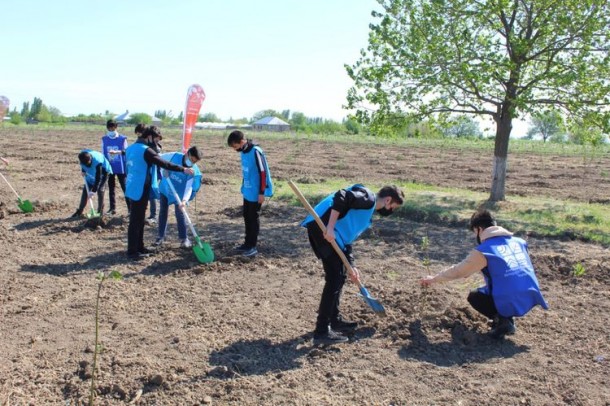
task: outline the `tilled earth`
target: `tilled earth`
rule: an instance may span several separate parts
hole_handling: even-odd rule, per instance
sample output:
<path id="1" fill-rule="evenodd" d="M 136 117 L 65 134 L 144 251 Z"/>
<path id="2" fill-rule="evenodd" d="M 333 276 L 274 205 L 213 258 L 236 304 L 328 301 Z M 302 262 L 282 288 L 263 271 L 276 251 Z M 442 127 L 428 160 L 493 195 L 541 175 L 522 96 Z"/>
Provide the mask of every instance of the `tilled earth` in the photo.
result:
<path id="1" fill-rule="evenodd" d="M 96 404 L 194 405 L 203 404 L 263 405 L 610 405 L 610 253 L 606 247 L 574 241 L 529 238 L 530 249 L 550 311 L 536 309 L 519 321 L 517 334 L 499 343 L 486 337 L 487 321 L 470 309 L 465 299 L 467 292 L 481 282 L 476 278 L 423 290 L 416 281 L 426 274 L 420 242 L 425 235 L 430 239 L 430 273 L 438 271 L 464 257 L 475 242 L 466 230 L 416 222 L 406 218 L 375 219 L 373 228 L 354 245 L 357 261 L 367 287 L 386 307 L 387 317 L 377 317 L 356 295 L 357 289 L 346 284 L 341 307 L 346 317 L 360 323 L 350 343 L 328 348 L 312 348 L 311 335 L 323 282 L 323 270 L 309 248 L 305 231 L 297 225 L 306 212 L 273 198 L 263 210 L 259 255 L 251 261 L 232 255 L 231 249 L 243 239 L 238 155 L 225 145 L 225 133 L 196 134 L 199 146 L 204 146 L 204 187 L 190 211 L 202 235 L 212 244 L 218 260 L 210 265 L 198 264 L 190 251 L 180 250 L 173 217 L 170 213 L 171 242 L 156 255 L 136 264 L 125 259 L 127 222 L 125 205 L 100 228 L 89 228 L 84 219 L 69 219 L 78 202 L 81 180 L 76 155 L 82 147 L 98 148 L 100 134 L 66 129 L 42 130 L 0 128 L 0 154 L 12 162 L 1 170 L 24 197 L 33 201 L 37 211 L 25 215 L 16 208 L 15 197 L 4 183 L 0 190 L 0 405 L 82 404 L 88 402 L 95 345 L 95 318 L 99 271 L 119 270 L 122 281 L 105 281 L 101 289 L 99 331 L 101 352 L 97 361 Z M 287 138 L 262 142 L 275 178 L 310 184 L 334 178 L 377 184 L 401 179 L 484 191 L 489 184 L 489 168 L 478 152 L 334 143 Z M 606 202 L 610 193 L 607 156 L 590 163 L 581 158 L 516 154 L 510 157 L 506 194 L 555 196 L 560 199 Z M 585 276 L 572 277 L 572 269 L 577 262 L 585 265 Z M 165 137 L 165 150 L 178 149 L 178 138 Z M 146 241 L 154 241 L 155 227 L 147 227 Z"/>

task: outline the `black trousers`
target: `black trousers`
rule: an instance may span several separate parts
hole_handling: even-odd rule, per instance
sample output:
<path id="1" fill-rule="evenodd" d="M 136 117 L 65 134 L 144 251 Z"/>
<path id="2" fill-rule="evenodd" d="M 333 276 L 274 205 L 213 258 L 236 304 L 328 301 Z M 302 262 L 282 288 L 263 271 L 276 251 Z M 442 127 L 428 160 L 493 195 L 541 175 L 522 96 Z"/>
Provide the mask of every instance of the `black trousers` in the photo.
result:
<path id="1" fill-rule="evenodd" d="M 260 229 L 260 213 L 262 205 L 257 202 L 251 202 L 244 199 L 243 202 L 243 215 L 245 223 L 245 245 L 249 247 L 256 247 L 259 233 Z"/>
<path id="2" fill-rule="evenodd" d="M 307 226 L 310 244 L 315 254 L 322 262 L 325 275 L 325 282 L 319 306 L 315 332 L 320 333 L 326 332 L 331 321 L 338 319 L 340 314 L 339 309 L 341 293 L 347 277 L 347 272 L 340 258 L 334 250 L 329 242 L 324 239 L 322 232 L 314 221 Z"/>
<path id="3" fill-rule="evenodd" d="M 127 255 L 135 255 L 140 252 L 144 252 L 144 237 L 145 217 L 149 199 L 150 185 L 145 186 L 140 200 L 136 201 L 131 200 L 131 207 L 129 219 L 128 234 L 128 244 Z"/>
<path id="4" fill-rule="evenodd" d="M 482 293 L 475 289 L 470 292 L 467 299 L 473 308 L 485 316 L 489 319 L 494 319 L 498 314 L 497 309 L 493 300 L 492 296 L 487 294 Z"/>
<path id="5" fill-rule="evenodd" d="M 99 187 L 97 191 L 97 196 L 98 204 L 97 211 L 101 214 L 103 214 L 104 204 L 105 184 L 105 180 Z M 82 213 L 84 210 L 88 202 L 88 195 L 87 190 L 84 185 L 82 189 L 81 199 L 79 204 L 78 211 Z M 93 185 L 88 184 L 89 189 L 91 189 Z"/>
<path id="6" fill-rule="evenodd" d="M 126 174 L 110 174 L 108 177 L 108 184 L 109 200 L 110 210 L 116 210 L 116 199 L 115 197 L 116 183 L 115 176 L 117 179 L 124 194 L 125 192 L 125 188 Z M 128 210 L 130 210 L 130 202 L 128 198 L 125 198 Z"/>

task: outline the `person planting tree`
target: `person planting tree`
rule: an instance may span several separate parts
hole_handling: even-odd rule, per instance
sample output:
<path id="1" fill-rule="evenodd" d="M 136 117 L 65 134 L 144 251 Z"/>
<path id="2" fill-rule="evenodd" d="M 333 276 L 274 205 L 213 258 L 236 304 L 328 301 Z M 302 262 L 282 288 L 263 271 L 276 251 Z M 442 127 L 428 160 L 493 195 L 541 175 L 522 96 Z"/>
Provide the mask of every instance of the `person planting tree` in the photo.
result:
<path id="1" fill-rule="evenodd" d="M 474 213 L 470 219 L 469 228 L 475 235 L 478 245 L 463 261 L 433 276 L 429 275 L 421 279 L 420 283 L 425 286 L 467 277 L 477 272 L 482 272 L 486 284 L 470 292 L 467 299 L 473 308 L 493 322 L 489 334 L 492 338 L 501 339 L 516 332 L 514 317 L 522 317 L 538 304 L 546 310 L 548 306 L 542 295 L 528 251 L 527 243 L 523 239 L 516 237 L 509 231 L 499 226 L 490 212 L 485 209 Z"/>
<path id="2" fill-rule="evenodd" d="M 315 254 L 322 262 L 325 274 L 325 282 L 319 306 L 317 320 L 313 338 L 314 345 L 325 345 L 345 342 L 349 339 L 341 333 L 349 333 L 357 327 L 357 323 L 344 320 L 339 309 L 341 292 L 347 277 L 346 270 L 340 257 L 330 244 L 333 240 L 345 254 L 354 271 L 349 277 L 355 284 L 360 281 L 359 272 L 353 265 L 352 244 L 371 224 L 373 214 L 376 212 L 383 216 L 387 216 L 404 203 L 404 192 L 395 186 L 385 186 L 376 194 L 360 184 L 356 184 L 331 194 L 313 208 L 327 228 L 325 234 L 309 214 L 300 225 L 307 228 L 310 245 Z"/>
<path id="3" fill-rule="evenodd" d="M 77 209 L 71 217 L 74 218 L 81 217 L 88 200 L 97 193 L 98 201 L 98 212 L 103 215 L 104 201 L 104 195 L 105 187 L 108 175 L 112 174 L 112 168 L 108 160 L 99 152 L 88 149 L 84 149 L 78 155 L 83 177 L 86 183 L 83 187 L 80 203 Z"/>

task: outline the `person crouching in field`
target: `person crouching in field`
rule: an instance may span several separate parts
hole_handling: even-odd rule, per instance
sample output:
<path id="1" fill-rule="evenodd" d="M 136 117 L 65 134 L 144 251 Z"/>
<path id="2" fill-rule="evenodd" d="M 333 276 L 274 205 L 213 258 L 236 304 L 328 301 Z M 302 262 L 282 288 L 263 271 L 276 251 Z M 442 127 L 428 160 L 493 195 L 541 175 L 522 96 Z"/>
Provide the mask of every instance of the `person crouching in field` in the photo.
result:
<path id="1" fill-rule="evenodd" d="M 166 239 L 168 212 L 169 205 L 175 205 L 175 213 L 179 237 L 181 242 L 181 247 L 186 248 L 192 247 L 192 243 L 187 236 L 187 225 L 185 217 L 182 210 L 190 201 L 194 199 L 201 186 L 201 172 L 196 164 L 201 158 L 199 151 L 196 146 L 192 146 L 185 154 L 179 152 L 162 154 L 162 158 L 172 163 L 188 168 L 192 168 L 194 172 L 193 176 L 177 172 L 170 173 L 165 171 L 164 176 L 159 186 L 160 194 L 159 216 L 158 227 L 158 237 L 154 245 L 159 246 L 164 243 Z M 171 181 L 173 187 L 180 200 L 177 200 L 168 182 Z"/>
<path id="2" fill-rule="evenodd" d="M 131 201 L 131 207 L 128 231 L 128 247 L 127 254 L 129 259 L 137 260 L 149 255 L 153 252 L 143 246 L 144 230 L 146 209 L 148 204 L 151 186 L 157 182 L 157 173 L 155 165 L 170 171 L 183 172 L 189 175 L 195 174 L 193 169 L 174 164 L 163 159 L 149 145 L 153 142 L 153 138 L 162 136 L 160 131 L 155 125 L 146 128 L 136 142 L 128 147 L 126 152 L 127 164 L 126 195 Z"/>
<path id="3" fill-rule="evenodd" d="M 404 203 L 404 192 L 395 186 L 385 186 L 376 194 L 362 185 L 356 184 L 331 194 L 313 208 L 327 228 L 326 233 L 322 231 L 312 216 L 308 215 L 301 225 L 307 228 L 310 245 L 315 254 L 322 262 L 325 274 L 325 282 L 319 306 L 316 327 L 314 331 L 313 340 L 314 345 L 325 345 L 345 342 L 349 339 L 341 333 L 350 333 L 357 327 L 357 323 L 344 320 L 339 309 L 341 292 L 347 276 L 347 272 L 342 261 L 330 243 L 334 240 L 347 257 L 349 263 L 353 265 L 352 244 L 370 225 L 375 211 L 383 216 L 387 216 Z M 360 280 L 358 270 L 354 267 L 355 276 L 350 274 L 350 279 L 356 283 Z"/>
<path id="4" fill-rule="evenodd" d="M 108 160 L 99 152 L 88 149 L 84 149 L 79 153 L 78 158 L 80 163 L 82 174 L 88 186 L 83 185 L 81 198 L 79 206 L 75 213 L 70 217 L 75 218 L 81 217 L 88 200 L 97 193 L 98 201 L 98 211 L 102 216 L 104 205 L 104 194 L 106 182 L 109 175 L 112 174 L 112 169 Z"/>
<path id="5" fill-rule="evenodd" d="M 468 228 L 475 234 L 478 245 L 463 261 L 433 276 L 428 276 L 419 281 L 425 286 L 461 278 L 465 278 L 479 271 L 483 273 L 485 285 L 470 292 L 468 300 L 472 307 L 492 321 L 492 327 L 489 334 L 492 338 L 501 339 L 516 332 L 514 317 L 521 317 L 538 304 L 546 310 L 548 306 L 543 297 L 528 252 L 527 243 L 507 230 L 497 225 L 495 220 L 489 211 L 484 210 L 473 213 Z"/>
<path id="6" fill-rule="evenodd" d="M 126 166 L 125 152 L 128 145 L 126 136 L 117 132 L 118 125 L 116 121 L 111 119 L 107 121 L 106 126 L 107 132 L 102 138 L 102 152 L 112 167 L 112 173 L 108 176 L 109 209 L 108 214 L 116 214 L 116 199 L 115 197 L 116 183 L 115 177 L 117 179 L 124 194 L 125 190 Z M 125 198 L 128 212 L 130 208 L 130 202 Z"/>
<path id="7" fill-rule="evenodd" d="M 245 223 L 245 243 L 235 249 L 247 257 L 252 257 L 257 255 L 257 242 L 260 229 L 260 211 L 265 198 L 273 196 L 273 185 L 270 172 L 264 152 L 259 146 L 246 139 L 244 135 L 241 131 L 237 130 L 230 133 L 227 141 L 228 145 L 236 151 L 241 153 L 242 173 L 243 177 L 241 191 L 243 198 L 243 215 Z"/>

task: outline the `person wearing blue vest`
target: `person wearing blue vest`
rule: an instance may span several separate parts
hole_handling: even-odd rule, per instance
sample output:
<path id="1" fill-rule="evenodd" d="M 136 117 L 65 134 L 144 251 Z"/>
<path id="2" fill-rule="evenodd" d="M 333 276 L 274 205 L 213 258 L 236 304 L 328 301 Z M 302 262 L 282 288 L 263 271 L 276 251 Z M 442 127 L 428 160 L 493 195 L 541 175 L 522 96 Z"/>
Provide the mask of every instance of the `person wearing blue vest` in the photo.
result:
<path id="1" fill-rule="evenodd" d="M 81 217 L 85 207 L 89 198 L 96 194 L 98 198 L 98 212 L 103 215 L 104 201 L 104 195 L 105 185 L 109 174 L 112 174 L 112 167 L 106 158 L 99 152 L 88 149 L 84 149 L 79 153 L 78 158 L 80 163 L 82 174 L 89 189 L 89 193 L 87 193 L 87 188 L 83 185 L 80 203 L 78 208 L 72 216 L 74 218 Z"/>
<path id="2" fill-rule="evenodd" d="M 187 225 L 185 217 L 181 209 L 194 199 L 201 186 L 201 173 L 196 163 L 202 158 L 196 145 L 188 149 L 187 154 L 179 152 L 162 154 L 162 158 L 177 165 L 180 165 L 186 168 L 191 168 L 195 171 L 193 175 L 187 175 L 183 173 L 175 172 L 172 173 L 166 172 L 160 184 L 160 201 L 158 237 L 154 245 L 159 246 L 165 242 L 166 238 L 168 211 L 169 205 L 175 205 L 175 213 L 179 237 L 181 241 L 181 247 L 186 248 L 192 247 L 192 243 L 187 235 Z M 167 179 L 171 180 L 173 186 L 180 200 L 177 201 Z"/>
<path id="3" fill-rule="evenodd" d="M 425 286 L 461 278 L 465 278 L 479 271 L 483 274 L 485 285 L 470 292 L 468 300 L 472 307 L 493 322 L 489 334 L 493 339 L 501 339 L 516 332 L 514 317 L 522 317 L 538 304 L 546 310 L 548 306 L 541 293 L 531 260 L 528 253 L 527 243 L 522 239 L 514 236 L 511 232 L 497 225 L 496 221 L 488 210 L 480 210 L 473 214 L 468 228 L 475 234 L 478 245 L 463 261 L 433 276 L 428 276 L 419 281 Z"/>
<path id="4" fill-rule="evenodd" d="M 243 176 L 241 190 L 243 197 L 243 214 L 245 225 L 245 243 L 235 249 L 247 257 L 252 257 L 258 254 L 257 245 L 258 237 L 260 229 L 260 211 L 265 197 L 273 197 L 273 185 L 266 157 L 261 147 L 246 138 L 241 131 L 237 130 L 230 133 L 227 141 L 228 145 L 236 151 L 241 153 L 242 172 Z"/>
<path id="5" fill-rule="evenodd" d="M 118 125 L 115 120 L 111 119 L 106 122 L 107 133 L 102 138 L 102 152 L 107 160 L 109 161 L 112 168 L 112 174 L 108 176 L 109 209 L 108 214 L 116 214 L 116 201 L 115 194 L 117 178 L 123 193 L 125 192 L 126 166 L 125 152 L 128 145 L 127 137 L 117 131 Z M 128 211 L 130 207 L 129 199 L 125 199 Z"/>
<path id="6" fill-rule="evenodd" d="M 349 334 L 357 327 L 357 323 L 344 320 L 339 310 L 340 297 L 347 276 L 347 272 L 339 256 L 335 251 L 330 243 L 334 240 L 347 257 L 349 263 L 353 265 L 352 243 L 370 226 L 374 212 L 386 217 L 404 203 L 404 192 L 395 186 L 385 186 L 376 194 L 361 184 L 356 184 L 331 194 L 316 205 L 314 209 L 328 230 L 324 234 L 311 215 L 307 216 L 301 225 L 307 228 L 310 245 L 316 257 L 322 261 L 325 274 L 325 282 L 319 306 L 316 325 L 313 335 L 313 345 L 326 345 L 345 342 L 349 339 L 343 334 Z M 350 274 L 350 279 L 357 283 L 360 279 L 358 271 L 354 266 L 355 276 Z"/>
<path id="7" fill-rule="evenodd" d="M 146 209 L 148 204 L 150 189 L 156 183 L 157 173 L 155 165 L 171 171 L 182 172 L 191 175 L 195 174 L 193 169 L 174 164 L 163 159 L 149 146 L 153 143 L 153 138 L 162 136 L 160 130 L 155 126 L 150 126 L 145 129 L 141 137 L 133 144 L 128 147 L 126 153 L 127 166 L 126 195 L 131 201 L 130 219 L 128 229 L 128 244 L 127 255 L 129 259 L 138 260 L 149 255 L 154 251 L 145 248 L 143 241 Z"/>

